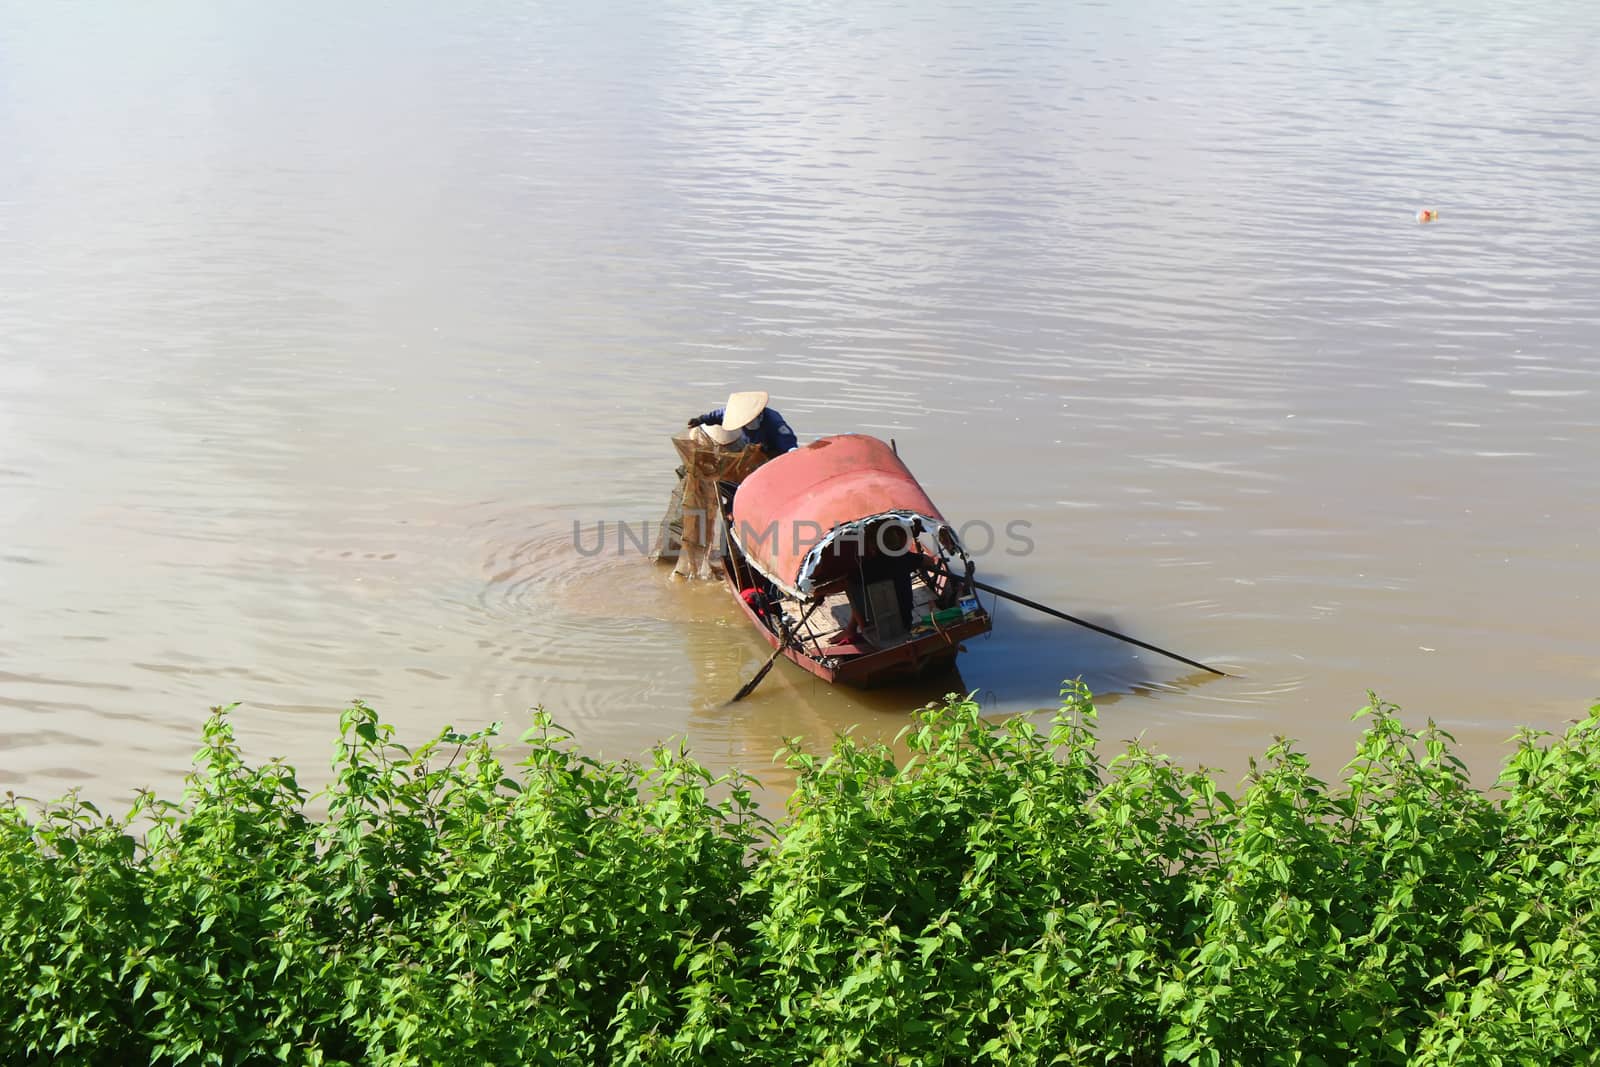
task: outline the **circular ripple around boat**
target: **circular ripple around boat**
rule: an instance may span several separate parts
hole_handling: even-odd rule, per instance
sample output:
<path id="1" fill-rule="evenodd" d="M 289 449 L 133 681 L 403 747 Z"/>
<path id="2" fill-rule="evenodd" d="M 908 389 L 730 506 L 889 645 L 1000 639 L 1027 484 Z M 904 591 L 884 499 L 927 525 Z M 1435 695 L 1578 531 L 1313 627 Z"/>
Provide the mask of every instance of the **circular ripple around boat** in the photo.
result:
<path id="1" fill-rule="evenodd" d="M 479 659 L 475 671 L 476 685 L 497 707 L 545 704 L 559 720 L 601 728 L 659 722 L 663 734 L 679 732 L 687 714 L 684 692 L 712 691 L 711 680 L 726 671 L 702 669 L 719 658 L 704 653 L 727 645 L 731 612 L 721 583 L 675 580 L 669 568 L 636 551 L 592 553 L 582 550 L 570 533 L 544 528 L 530 537 L 491 539 L 484 546 L 484 577 L 476 596 Z"/>

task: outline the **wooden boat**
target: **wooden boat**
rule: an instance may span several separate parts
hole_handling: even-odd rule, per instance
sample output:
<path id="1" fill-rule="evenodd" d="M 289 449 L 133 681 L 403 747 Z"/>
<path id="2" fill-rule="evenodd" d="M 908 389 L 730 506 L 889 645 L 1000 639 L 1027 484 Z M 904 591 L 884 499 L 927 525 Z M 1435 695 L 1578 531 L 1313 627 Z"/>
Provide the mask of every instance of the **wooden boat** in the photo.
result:
<path id="1" fill-rule="evenodd" d="M 740 608 L 774 649 L 826 682 L 866 687 L 902 680 L 950 667 L 966 639 L 989 632 L 993 621 L 974 593 L 972 560 L 949 525 L 889 444 L 870 436 L 850 434 L 824 438 L 766 462 L 735 486 L 723 483 L 720 494 L 725 547 L 724 576 Z"/>

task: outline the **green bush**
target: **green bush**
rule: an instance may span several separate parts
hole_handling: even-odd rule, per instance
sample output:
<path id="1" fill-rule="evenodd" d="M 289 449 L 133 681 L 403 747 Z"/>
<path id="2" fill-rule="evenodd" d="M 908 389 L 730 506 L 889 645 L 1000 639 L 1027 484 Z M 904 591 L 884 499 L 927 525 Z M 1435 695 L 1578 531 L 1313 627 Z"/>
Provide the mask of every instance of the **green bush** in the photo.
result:
<path id="1" fill-rule="evenodd" d="M 1524 730 L 1493 792 L 1476 792 L 1436 726 L 1413 732 L 1374 699 L 1356 757 L 1330 786 L 1287 741 L 1272 745 L 1235 798 L 1137 743 L 1102 764 L 1088 694 L 1072 687 L 1048 732 L 1020 719 L 991 724 L 969 699 L 923 709 L 906 735 L 911 761 L 897 767 L 889 748 L 841 739 L 826 757 L 788 749 L 799 782 L 780 826 L 762 819 L 744 776 L 715 777 L 679 750 L 657 749 L 646 766 L 588 759 L 539 712 L 521 766 L 508 775 L 486 730 L 404 749 L 365 704 L 344 713 L 333 785 L 312 799 L 285 765 L 242 761 L 225 710 L 214 712 L 182 802 L 142 795 L 126 818 L 107 818 L 77 797 L 38 809 L 13 801 L 0 808 L 0 1062 L 17 1063 L 1122 1063 L 1126 1064 L 1591 1063 L 1597 1045 L 1596 908 L 1600 885 L 1600 706 L 1553 743 Z"/>

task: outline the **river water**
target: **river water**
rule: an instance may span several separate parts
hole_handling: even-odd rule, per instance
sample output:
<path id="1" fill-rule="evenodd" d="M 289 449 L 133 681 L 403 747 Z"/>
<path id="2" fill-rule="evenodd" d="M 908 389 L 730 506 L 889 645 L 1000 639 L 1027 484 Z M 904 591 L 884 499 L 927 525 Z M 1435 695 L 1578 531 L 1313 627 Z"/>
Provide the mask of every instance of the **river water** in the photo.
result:
<path id="1" fill-rule="evenodd" d="M 1278 733 L 1298 737 L 1328 775 L 1343 763 L 1367 689 L 1453 731 L 1484 782 L 1519 722 L 1557 730 L 1600 695 L 1600 9 L 1591 3 L 1322 5 L 868 2 L 769 5 L 626 1 L 610 4 L 0 4 L 0 786 L 33 796 L 178 788 L 208 706 L 235 701 L 246 746 L 323 776 L 342 701 L 367 698 L 409 738 L 501 719 L 514 737 L 541 702 L 591 750 L 626 757 L 677 736 L 714 767 L 741 765 L 783 788 L 771 756 L 785 736 L 894 735 L 911 707 L 957 687 L 999 713 L 1051 707 L 1062 679 L 1081 675 L 1102 698 L 1104 731 L 1235 772 Z M 744 704 L 722 707 L 767 652 L 718 586 L 684 586 L 634 550 L 591 553 L 600 523 L 656 521 L 673 479 L 672 431 L 742 388 L 766 388 L 802 438 L 853 430 L 891 437 L 949 518 L 970 528 L 983 578 L 1237 674 L 1222 680 L 1002 603 L 993 636 L 970 644 L 957 677 L 887 694 L 832 690 L 783 663 Z"/>

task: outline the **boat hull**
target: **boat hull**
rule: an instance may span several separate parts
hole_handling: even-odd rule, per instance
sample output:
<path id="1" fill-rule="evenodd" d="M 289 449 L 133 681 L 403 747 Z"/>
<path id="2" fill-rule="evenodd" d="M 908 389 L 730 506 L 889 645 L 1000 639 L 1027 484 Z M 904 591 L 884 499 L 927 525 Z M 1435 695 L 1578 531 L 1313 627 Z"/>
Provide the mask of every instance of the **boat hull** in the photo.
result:
<path id="1" fill-rule="evenodd" d="M 876 646 L 844 638 L 849 631 L 836 616 L 817 633 L 807 622 L 793 643 L 784 640 L 784 628 L 799 626 L 830 596 L 834 611 L 853 587 L 865 595 L 864 557 L 889 553 L 883 527 L 900 526 L 902 548 L 918 555 L 895 581 L 919 583 L 928 596 L 919 600 L 908 586 L 896 586 L 901 610 L 931 617 L 951 617 L 958 590 L 971 597 L 973 562 L 951 529 L 890 444 L 866 435 L 829 436 L 773 459 L 737 482 L 719 482 L 725 579 L 736 604 L 771 647 L 802 668 L 829 683 L 865 687 L 901 682 L 951 668 L 965 640 L 991 631 L 992 619 L 979 603 L 965 602 L 974 610 L 949 624 Z M 781 600 L 788 618 L 784 627 L 774 626 L 740 593 L 748 588 Z M 804 526 L 819 536 L 803 540 L 797 535 Z M 870 614 L 859 602 L 852 604 L 852 613 Z M 966 579 L 960 578 L 956 556 L 964 563 Z M 889 582 L 880 566 L 878 583 Z"/>

